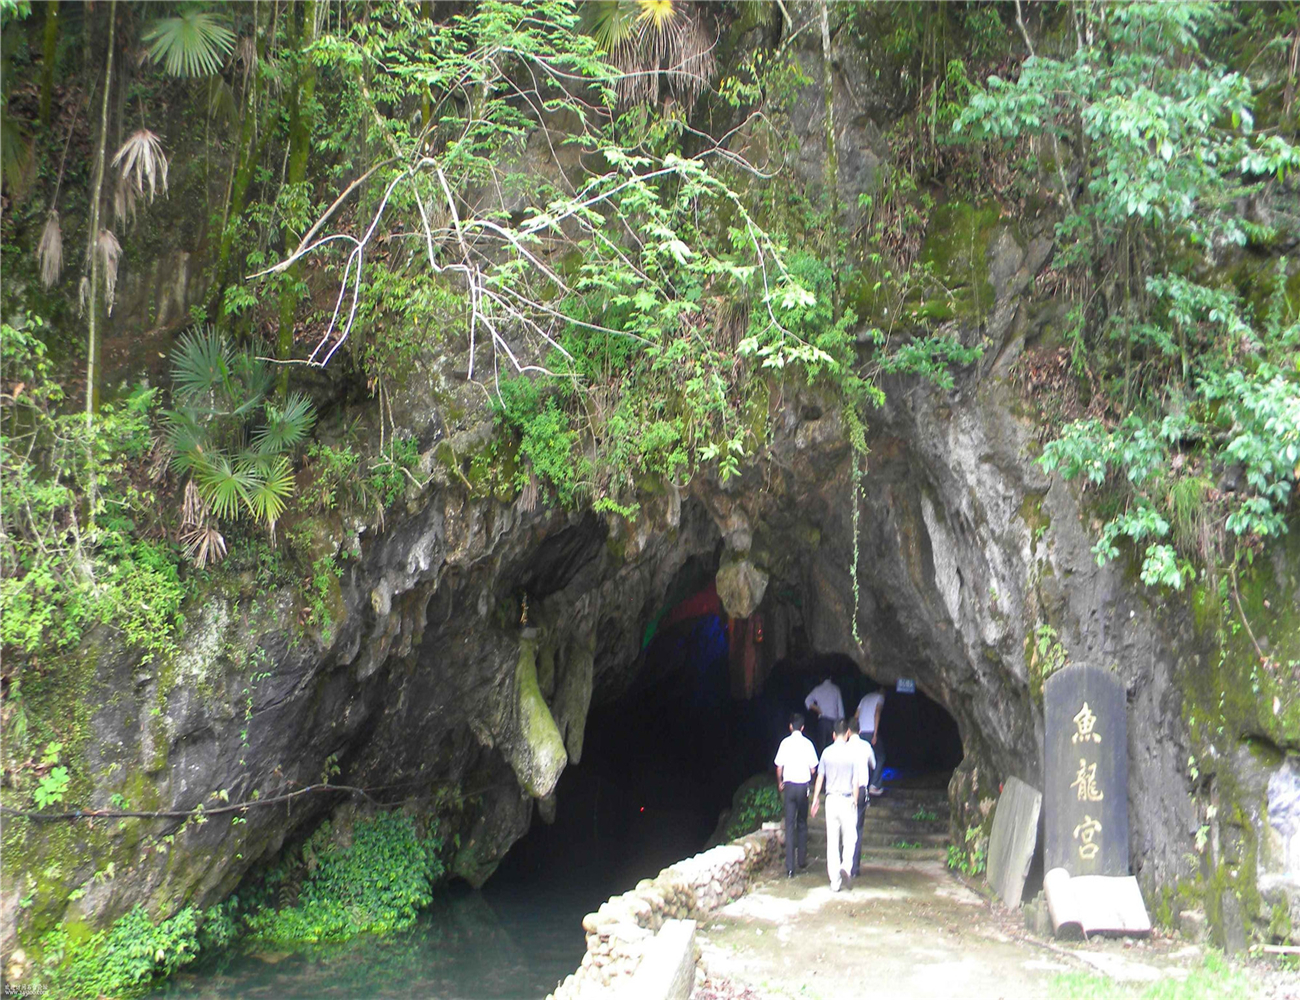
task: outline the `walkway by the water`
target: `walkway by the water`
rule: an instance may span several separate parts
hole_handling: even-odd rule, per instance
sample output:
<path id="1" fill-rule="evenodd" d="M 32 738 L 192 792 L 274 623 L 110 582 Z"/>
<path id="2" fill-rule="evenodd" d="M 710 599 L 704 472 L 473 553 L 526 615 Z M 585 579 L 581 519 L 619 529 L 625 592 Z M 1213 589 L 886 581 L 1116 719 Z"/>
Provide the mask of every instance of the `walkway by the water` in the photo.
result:
<path id="1" fill-rule="evenodd" d="M 1073 993 L 1070 981 L 1104 973 L 1118 996 L 1138 995 L 1159 981 L 1182 980 L 1204 964 L 1204 950 L 1175 938 L 1100 940 L 1074 945 L 1036 939 L 1025 931 L 1022 919 L 964 885 L 936 861 L 867 863 L 851 888 L 835 893 L 829 887 L 825 865 L 825 824 L 822 815 L 810 822 L 808 869 L 789 880 L 779 867 L 747 895 L 720 910 L 702 924 L 699 936 L 709 984 L 696 995 L 757 997 L 766 1000 L 868 996 L 887 998 L 1055 998 Z M 1233 984 L 1257 983 L 1232 996 L 1300 997 L 1300 981 L 1253 974 L 1233 974 Z M 1110 996 L 1109 989 L 1096 993 L 1097 984 L 1080 982 L 1081 996 Z"/>

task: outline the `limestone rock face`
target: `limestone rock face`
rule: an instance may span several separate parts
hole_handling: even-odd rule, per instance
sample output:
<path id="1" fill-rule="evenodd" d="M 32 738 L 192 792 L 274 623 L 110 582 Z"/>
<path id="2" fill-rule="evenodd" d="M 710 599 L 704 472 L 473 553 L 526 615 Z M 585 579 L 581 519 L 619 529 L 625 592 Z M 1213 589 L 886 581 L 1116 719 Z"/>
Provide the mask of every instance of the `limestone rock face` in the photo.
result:
<path id="1" fill-rule="evenodd" d="M 1216 773 L 1215 796 L 1238 786 L 1240 807 L 1206 818 L 1207 791 L 1187 773 L 1192 740 L 1185 698 L 1219 706 L 1208 637 L 1197 629 L 1191 601 L 1145 590 L 1122 562 L 1098 568 L 1078 495 L 1036 465 L 1042 431 L 1026 415 L 1010 372 L 1058 306 L 1032 300 L 1034 280 L 1051 255 L 1052 220 L 992 220 L 971 259 L 981 271 L 979 313 L 952 321 L 964 344 L 984 343 L 984 355 L 947 390 L 899 378 L 885 385 L 888 403 L 867 416 L 869 459 L 858 501 L 843 416 L 813 389 L 791 385 L 773 402 L 771 443 L 761 461 L 724 485 L 708 475 L 645 496 L 635 522 L 610 513 L 560 511 L 470 489 L 459 462 L 489 446 L 494 430 L 479 389 L 463 380 L 466 358 L 432 354 L 416 360 L 389 402 L 386 432 L 420 441 L 420 479 L 377 526 L 336 524 L 342 573 L 329 632 L 304 630 L 291 592 L 258 593 L 255 585 L 206 595 L 189 614 L 177 663 L 148 666 L 105 633 L 93 634 L 81 652 L 98 692 L 83 765 L 97 784 L 89 806 L 107 809 L 115 794 L 149 810 L 189 810 L 224 789 L 232 802 L 312 786 L 334 765 L 349 785 L 397 787 L 434 807 L 447 796 L 461 804 L 454 873 L 480 885 L 529 825 L 538 800 L 549 815 L 565 803 L 551 794 L 563 767 L 581 760 L 588 709 L 615 699 L 637 680 L 643 636 L 691 565 L 707 564 L 728 614 L 744 618 L 763 608 L 773 647 L 808 652 L 847 654 L 878 682 L 910 677 L 957 719 L 967 757 L 953 785 L 958 838 L 1010 775 L 1042 788 L 1042 675 L 1034 654 L 1037 629 L 1050 625 L 1071 661 L 1115 670 L 1126 689 L 1129 718 L 1130 858 L 1147 895 L 1196 876 L 1195 834 L 1206 822 L 1223 822 L 1224 865 L 1252 873 L 1275 802 L 1291 801 L 1245 756 L 1200 760 L 1200 774 Z M 156 917 L 215 902 L 232 892 L 247 872 L 328 816 L 339 795 L 304 795 L 287 808 L 250 808 L 246 823 L 190 825 L 168 852 L 152 844 L 163 832 L 99 826 L 72 850 L 34 835 L 5 862 L 0 951 L 13 952 L 13 932 L 76 918 L 98 928 L 142 902 Z M 843 205 L 876 188 L 889 121 L 867 65 L 843 51 L 834 96 Z M 816 82 L 799 96 L 797 169 L 811 182 L 822 175 L 824 101 Z M 1246 718 L 1229 702 L 1230 724 L 1259 739 L 1274 774 L 1300 741 L 1270 715 Z M 1269 553 L 1277 608 L 1300 606 L 1300 551 Z M 1300 927 L 1289 861 L 1267 891 Z M 60 893 L 37 885 L 38 872 L 61 869 Z M 524 596 L 537 636 L 521 641 L 519 621 Z M 854 504 L 859 503 L 857 586 L 852 571 Z M 115 878 L 92 879 L 112 862 Z M 1212 923 L 1225 906 L 1210 900 Z"/>
<path id="2" fill-rule="evenodd" d="M 762 602 L 768 583 L 768 575 L 747 559 L 742 558 L 727 562 L 719 569 L 715 577 L 718 596 L 726 612 L 733 617 L 746 618 L 753 614 Z"/>

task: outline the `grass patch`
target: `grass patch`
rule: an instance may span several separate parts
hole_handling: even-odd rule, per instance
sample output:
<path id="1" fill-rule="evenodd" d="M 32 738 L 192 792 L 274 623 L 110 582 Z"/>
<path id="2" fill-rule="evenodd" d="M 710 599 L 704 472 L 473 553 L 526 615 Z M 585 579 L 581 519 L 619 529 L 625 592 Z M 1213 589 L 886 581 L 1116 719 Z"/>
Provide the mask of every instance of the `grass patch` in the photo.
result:
<path id="1" fill-rule="evenodd" d="M 1233 969 L 1220 953 L 1208 952 L 1200 965 L 1191 969 L 1188 976 L 1181 981 L 1171 978 L 1144 985 L 1119 983 L 1103 975 L 1084 972 L 1067 973 L 1052 978 L 1052 995 L 1060 1000 L 1252 1000 L 1261 994 L 1245 972 Z"/>

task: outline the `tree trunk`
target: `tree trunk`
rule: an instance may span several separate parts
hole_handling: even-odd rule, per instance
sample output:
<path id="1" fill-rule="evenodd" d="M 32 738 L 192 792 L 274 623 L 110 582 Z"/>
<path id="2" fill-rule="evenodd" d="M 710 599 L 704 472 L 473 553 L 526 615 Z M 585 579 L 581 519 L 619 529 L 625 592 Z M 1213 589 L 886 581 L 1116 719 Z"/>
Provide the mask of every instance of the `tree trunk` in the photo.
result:
<path id="1" fill-rule="evenodd" d="M 306 53 L 315 40 L 316 0 L 305 0 L 301 5 L 302 21 L 297 40 L 297 57 L 290 115 L 289 144 L 286 184 L 291 187 L 304 184 L 306 177 L 313 121 L 313 107 L 316 73 L 314 64 Z M 277 358 L 283 361 L 290 360 L 293 350 L 294 320 L 300 300 L 301 267 L 296 262 L 286 272 L 282 280 Z M 286 225 L 284 232 L 284 243 L 287 250 L 295 246 L 301 235 L 296 226 Z M 288 366 L 281 368 L 279 383 L 282 396 L 287 390 Z"/>
<path id="2" fill-rule="evenodd" d="M 44 125 L 49 123 L 52 104 L 52 91 L 60 24 L 60 13 L 59 0 L 47 0 L 47 10 L 43 36 L 43 43 L 40 96 L 39 103 L 39 121 Z"/>
<path id="3" fill-rule="evenodd" d="M 824 110 L 826 139 L 826 163 L 824 177 L 829 215 L 830 246 L 828 250 L 828 257 L 833 283 L 833 314 L 839 318 L 839 264 L 838 257 L 839 241 L 838 228 L 839 212 L 837 151 L 834 128 L 834 86 L 829 19 L 829 0 L 820 0 L 819 7 L 823 65 Z"/>
<path id="4" fill-rule="evenodd" d="M 109 8 L 109 31 L 99 136 L 95 156 L 95 171 L 91 201 L 90 226 L 88 245 L 91 268 L 88 310 L 88 351 L 86 397 L 86 414 L 88 428 L 92 425 L 98 398 L 96 380 L 98 375 L 100 346 L 100 332 L 98 328 L 99 290 L 101 265 L 96 246 L 100 229 L 101 202 L 105 169 L 109 103 L 112 79 L 115 40 L 116 0 L 111 0 Z"/>

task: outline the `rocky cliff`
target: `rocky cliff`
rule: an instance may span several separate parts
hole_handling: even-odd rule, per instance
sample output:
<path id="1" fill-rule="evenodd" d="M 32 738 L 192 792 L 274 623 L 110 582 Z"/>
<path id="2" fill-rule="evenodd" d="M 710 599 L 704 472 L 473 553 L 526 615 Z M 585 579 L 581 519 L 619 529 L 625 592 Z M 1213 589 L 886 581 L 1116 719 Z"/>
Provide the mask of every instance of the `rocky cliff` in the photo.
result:
<path id="1" fill-rule="evenodd" d="M 471 480 L 474 459 L 491 444 L 495 424 L 475 390 L 456 380 L 464 359 L 426 356 L 392 401 L 388 430 L 420 442 L 412 483 L 382 526 L 329 517 L 307 525 L 320 551 L 343 567 L 336 585 L 327 581 L 328 626 L 306 622 L 290 590 L 261 591 L 253 571 L 211 586 L 188 607 L 179 657 L 150 664 L 101 629 L 76 654 L 76 691 L 96 791 L 82 808 L 110 809 L 116 801 L 164 814 L 278 796 L 330 781 L 417 803 L 459 836 L 450 871 L 479 885 L 532 819 L 565 807 L 552 794 L 563 767 L 580 759 L 589 705 L 613 699 L 636 680 L 645 625 L 663 609 L 680 572 L 700 564 L 723 577 L 718 588 L 733 615 L 767 614 L 779 644 L 797 622 L 817 653 L 844 653 L 881 682 L 911 676 L 958 721 L 967 757 L 951 785 L 956 840 L 986 823 L 1001 781 L 1011 775 L 1043 785 L 1042 676 L 1059 657 L 1116 671 L 1129 692 L 1131 863 L 1160 919 L 1204 905 L 1221 941 L 1240 944 L 1250 927 L 1285 935 L 1299 918 L 1294 754 L 1300 751 L 1300 552 L 1293 541 L 1263 555 L 1240 585 L 1240 604 L 1280 667 L 1261 675 L 1245 635 L 1218 636 L 1219 601 L 1202 586 L 1180 596 L 1144 588 L 1131 564 L 1095 565 L 1091 510 L 1069 484 L 1047 477 L 1036 463 L 1043 431 L 1024 373 L 1028 360 L 1054 356 L 1055 303 L 1034 284 L 1052 255 L 1051 218 L 1005 217 L 952 199 L 920 250 L 948 263 L 976 302 L 948 320 L 964 342 L 984 349 L 949 391 L 899 377 L 885 383 L 887 403 L 868 417 L 868 455 L 858 491 L 842 413 L 811 390 L 786 384 L 770 400 L 772 440 L 757 460 L 728 483 L 700 475 L 685 488 L 647 482 L 636 519 L 587 510 L 559 511 Z M 36 823 L 7 817 L 2 948 L 33 947 L 52 927 L 103 927 L 141 902 L 156 920 L 187 905 L 212 906 L 349 797 L 325 790 L 198 823 L 177 818 Z M 847 47 L 836 65 L 834 104 L 843 204 L 877 186 L 886 110 Z M 820 150 L 825 93 L 813 82 L 799 95 L 801 148 Z M 820 182 L 822 159 L 808 153 L 805 182 Z"/>

